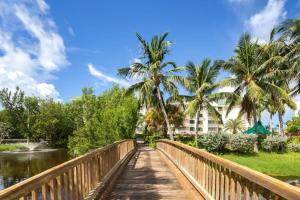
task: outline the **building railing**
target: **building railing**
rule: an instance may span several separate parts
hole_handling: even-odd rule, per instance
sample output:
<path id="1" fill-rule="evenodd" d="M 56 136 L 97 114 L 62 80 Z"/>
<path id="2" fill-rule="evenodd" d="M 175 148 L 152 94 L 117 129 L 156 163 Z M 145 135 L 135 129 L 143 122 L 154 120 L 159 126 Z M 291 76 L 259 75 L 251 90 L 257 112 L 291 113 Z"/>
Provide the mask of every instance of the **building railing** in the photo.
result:
<path id="1" fill-rule="evenodd" d="M 83 155 L 54 167 L 14 185 L 4 190 L 0 191 L 0 199 L 7 200 L 16 199 L 25 200 L 30 199 L 34 200 L 41 199 L 45 200 L 49 199 L 54 200 L 66 200 L 70 199 L 73 200 L 85 199 L 88 197 L 95 195 L 95 189 L 103 187 L 108 184 L 110 178 L 119 166 L 126 160 L 130 159 L 136 149 L 135 140 L 123 140 L 106 146 L 93 151 L 93 152 Z"/>
<path id="2" fill-rule="evenodd" d="M 182 172 L 202 195 L 205 199 L 238 200 L 243 199 L 247 200 L 251 199 L 255 200 L 262 199 L 277 199 L 300 200 L 300 189 L 296 187 L 269 176 L 253 170 L 217 156 L 207 152 L 207 151 L 191 147 L 181 143 L 168 140 L 159 140 L 157 143 L 157 149 L 164 153 Z"/>

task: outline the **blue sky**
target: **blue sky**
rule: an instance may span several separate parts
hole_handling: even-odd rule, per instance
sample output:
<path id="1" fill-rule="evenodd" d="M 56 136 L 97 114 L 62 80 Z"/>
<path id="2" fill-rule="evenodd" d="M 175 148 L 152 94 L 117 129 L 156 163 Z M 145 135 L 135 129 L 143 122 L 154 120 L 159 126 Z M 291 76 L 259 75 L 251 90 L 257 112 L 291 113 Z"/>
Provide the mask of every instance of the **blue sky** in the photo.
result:
<path id="1" fill-rule="evenodd" d="M 151 0 L 146 1 L 136 0 L 121 1 L 113 0 L 78 0 L 74 1 L 60 0 L 0 0 L 0 87 L 14 88 L 17 84 L 28 93 L 38 95 L 42 97 L 49 96 L 66 101 L 80 94 L 83 87 L 94 87 L 97 93 L 109 88 L 115 83 L 127 86 L 127 82 L 116 76 L 116 68 L 128 66 L 140 56 L 139 45 L 134 32 L 138 32 L 144 37 L 149 39 L 154 35 L 169 31 L 169 40 L 173 41 L 172 51 L 168 59 L 182 65 L 191 60 L 197 63 L 207 57 L 214 59 L 226 59 L 230 57 L 240 35 L 246 30 L 262 41 L 267 41 L 269 32 L 273 26 L 285 19 L 300 17 L 300 0 L 190 0 L 186 1 L 176 0 Z M 227 75 L 222 72 L 221 77 Z"/>

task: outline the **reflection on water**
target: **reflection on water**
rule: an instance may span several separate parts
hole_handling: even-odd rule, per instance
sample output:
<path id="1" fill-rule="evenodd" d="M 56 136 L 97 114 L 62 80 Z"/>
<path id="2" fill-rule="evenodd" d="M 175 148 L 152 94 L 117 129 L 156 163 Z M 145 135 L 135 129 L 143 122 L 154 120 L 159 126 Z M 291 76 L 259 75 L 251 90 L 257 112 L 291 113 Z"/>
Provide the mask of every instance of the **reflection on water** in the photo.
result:
<path id="1" fill-rule="evenodd" d="M 52 167 L 68 160 L 67 150 L 63 149 L 59 149 L 57 150 L 46 150 L 33 152 L 17 153 L 0 153 L 0 190 L 4 189 L 23 180 L 41 172 Z"/>

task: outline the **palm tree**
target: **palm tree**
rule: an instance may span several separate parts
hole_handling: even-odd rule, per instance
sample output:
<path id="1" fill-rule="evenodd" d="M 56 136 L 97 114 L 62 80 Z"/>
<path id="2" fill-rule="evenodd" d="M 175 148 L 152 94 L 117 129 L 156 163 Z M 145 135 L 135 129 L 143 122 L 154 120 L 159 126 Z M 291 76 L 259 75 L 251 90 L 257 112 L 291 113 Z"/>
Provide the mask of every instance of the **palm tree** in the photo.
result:
<path id="1" fill-rule="evenodd" d="M 174 140 L 173 134 L 169 120 L 166 111 L 163 96 L 161 89 L 174 96 L 178 96 L 178 91 L 176 86 L 173 81 L 177 80 L 178 76 L 174 75 L 174 72 L 178 71 L 174 62 L 164 62 L 166 56 L 169 52 L 169 48 L 172 42 L 165 40 L 169 33 L 165 33 L 161 36 L 154 36 L 149 44 L 147 41 L 146 41 L 137 33 L 137 37 L 142 47 L 143 53 L 142 62 L 135 62 L 132 66 L 119 69 L 118 74 L 126 78 L 136 78 L 140 81 L 132 85 L 128 88 L 126 93 L 130 93 L 136 90 L 139 94 L 139 101 L 140 105 L 146 106 L 147 108 L 155 106 L 159 108 L 163 114 L 167 126 L 167 130 L 171 140 Z M 168 69 L 167 66 L 172 66 L 172 69 Z"/>
<path id="2" fill-rule="evenodd" d="M 289 106 L 292 109 L 296 109 L 296 104 L 292 100 L 288 94 L 290 91 L 289 84 L 291 79 L 289 77 L 289 66 L 290 62 L 286 58 L 287 51 L 285 47 L 282 42 L 278 41 L 272 41 L 272 39 L 269 43 L 263 46 L 263 55 L 261 61 L 261 66 L 265 67 L 266 71 L 265 78 L 270 82 L 279 88 L 276 90 L 272 89 L 268 91 L 269 93 L 269 104 L 266 104 L 266 108 L 270 111 L 273 109 L 270 106 L 277 108 L 278 117 L 279 121 L 279 131 L 282 136 L 284 136 L 283 120 L 283 116 L 284 110 L 285 105 Z"/>
<path id="3" fill-rule="evenodd" d="M 188 63 L 185 68 L 187 75 L 181 82 L 190 94 L 191 95 L 179 95 L 178 98 L 183 100 L 183 101 L 188 103 L 186 111 L 187 114 L 193 117 L 196 116 L 195 127 L 195 141 L 197 146 L 198 128 L 200 113 L 202 109 L 206 109 L 216 122 L 222 123 L 222 117 L 213 105 L 213 101 L 217 101 L 230 95 L 231 94 L 226 92 L 220 93 L 212 93 L 220 85 L 216 81 L 217 76 L 220 68 L 216 65 L 211 65 L 211 59 L 204 59 L 201 64 L 196 65 L 192 62 Z"/>
<path id="4" fill-rule="evenodd" d="M 246 128 L 246 124 L 244 120 L 242 119 L 240 118 L 242 117 L 238 117 L 235 119 L 230 119 L 226 122 L 224 126 L 224 130 L 233 133 L 231 134 L 235 134 L 239 132 L 243 132 Z"/>
<path id="5" fill-rule="evenodd" d="M 284 56 L 285 58 L 289 63 L 289 72 L 290 78 L 294 79 L 296 82 L 296 84 L 292 90 L 292 96 L 294 96 L 300 93 L 300 74 L 299 70 L 300 66 L 300 18 L 296 18 L 298 19 L 291 19 L 287 20 L 282 23 L 272 31 L 271 39 L 274 39 L 274 35 L 279 34 L 278 42 L 283 43 L 285 48 Z"/>
<path id="6" fill-rule="evenodd" d="M 220 63 L 224 68 L 233 74 L 233 77 L 225 79 L 220 85 L 230 85 L 235 87 L 235 93 L 241 97 L 239 98 L 229 98 L 228 100 L 230 103 L 227 113 L 227 115 L 234 105 L 241 104 L 241 111 L 246 113 L 249 120 L 252 114 L 254 124 L 258 123 L 257 122 L 257 104 L 266 94 L 270 94 L 275 95 L 279 100 L 279 98 L 283 101 L 290 103 L 291 100 L 286 90 L 276 85 L 276 81 L 278 77 L 278 75 L 282 74 L 282 70 L 279 68 L 273 68 L 277 70 L 272 70 L 272 66 L 276 66 L 277 65 L 272 65 L 274 58 L 269 59 L 265 57 L 266 55 L 263 47 L 256 42 L 252 42 L 250 34 L 245 33 L 241 37 L 235 50 L 235 55 L 226 62 Z"/>

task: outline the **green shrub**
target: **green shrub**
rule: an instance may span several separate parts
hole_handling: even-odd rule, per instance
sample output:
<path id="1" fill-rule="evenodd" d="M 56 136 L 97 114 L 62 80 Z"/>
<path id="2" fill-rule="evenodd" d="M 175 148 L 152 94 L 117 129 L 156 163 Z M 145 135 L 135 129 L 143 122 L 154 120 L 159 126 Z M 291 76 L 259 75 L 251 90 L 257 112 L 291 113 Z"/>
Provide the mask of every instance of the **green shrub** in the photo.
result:
<path id="1" fill-rule="evenodd" d="M 211 152 L 224 152 L 225 150 L 225 145 L 228 141 L 228 134 L 220 133 L 210 133 L 202 135 L 201 135 L 198 140 L 199 142 L 199 147 L 204 148 L 208 151 Z"/>
<path id="2" fill-rule="evenodd" d="M 255 143 L 257 140 L 257 136 L 255 135 L 237 134 L 233 134 L 235 135 L 230 135 L 229 140 L 229 150 L 239 153 L 253 153 L 254 151 Z"/>
<path id="3" fill-rule="evenodd" d="M 287 149 L 292 152 L 300 152 L 300 144 L 296 143 L 290 143 L 287 145 Z"/>
<path id="4" fill-rule="evenodd" d="M 300 136 L 294 136 L 290 137 L 287 141 L 289 145 L 291 143 L 296 144 L 300 144 Z"/>
<path id="5" fill-rule="evenodd" d="M 195 143 L 195 137 L 192 135 L 181 135 L 179 134 L 175 136 L 175 140 L 181 142 L 185 144 L 187 144 L 191 146 L 196 146 Z"/>
<path id="6" fill-rule="evenodd" d="M 0 144 L 0 152 L 5 151 L 27 151 L 28 149 L 28 148 L 21 144 Z"/>
<path id="7" fill-rule="evenodd" d="M 287 139 L 283 137 L 278 135 L 273 135 L 275 136 L 269 136 L 262 142 L 261 146 L 262 150 L 269 152 L 271 152 L 282 153 L 286 151 L 287 147 Z"/>
<path id="8" fill-rule="evenodd" d="M 148 143 L 149 146 L 155 148 L 156 146 L 156 141 L 162 138 L 163 138 L 159 132 L 148 132 L 146 136 L 145 137 L 145 142 Z"/>

